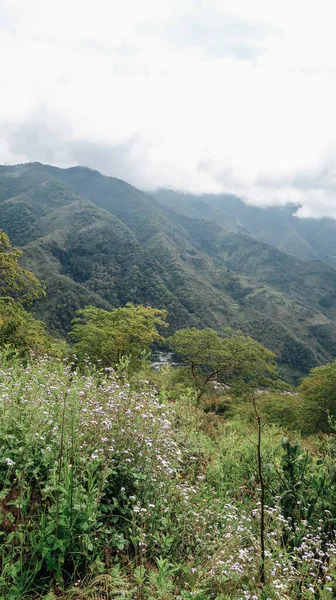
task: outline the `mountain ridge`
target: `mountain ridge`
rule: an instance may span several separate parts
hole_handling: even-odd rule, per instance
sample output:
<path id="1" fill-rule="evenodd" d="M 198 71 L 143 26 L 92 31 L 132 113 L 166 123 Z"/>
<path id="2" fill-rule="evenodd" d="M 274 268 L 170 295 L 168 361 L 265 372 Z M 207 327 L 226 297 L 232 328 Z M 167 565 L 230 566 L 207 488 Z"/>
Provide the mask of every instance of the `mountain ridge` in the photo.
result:
<path id="1" fill-rule="evenodd" d="M 130 302 L 149 304 L 169 310 L 170 331 L 183 326 L 212 327 L 219 331 L 228 326 L 243 330 L 276 351 L 281 369 L 290 378 L 297 378 L 313 366 L 332 359 L 336 353 L 336 270 L 319 260 L 307 261 L 284 252 L 265 242 L 216 220 L 202 216 L 199 210 L 185 204 L 178 210 L 178 198 L 174 197 L 175 208 L 119 179 L 107 177 L 84 167 L 61 169 L 38 163 L 29 163 L 10 167 L 0 167 L 0 226 L 24 252 L 23 263 L 47 283 L 47 297 L 35 305 L 34 312 L 45 320 L 50 330 L 65 335 L 76 310 L 87 304 L 94 304 L 109 309 Z"/>
<path id="2" fill-rule="evenodd" d="M 288 253 L 304 260 L 316 258 L 336 266 L 336 245 L 335 241 L 336 227 L 336 221 L 333 217 L 310 218 L 297 217 L 295 213 L 301 206 L 296 204 L 261 206 L 246 203 L 238 197 L 231 194 L 202 194 L 196 195 L 169 189 L 160 189 L 150 193 L 164 206 L 172 208 L 177 212 L 197 209 L 203 217 L 213 220 L 234 230 L 243 229 L 245 233 L 269 244 L 273 245 L 283 252 Z"/>

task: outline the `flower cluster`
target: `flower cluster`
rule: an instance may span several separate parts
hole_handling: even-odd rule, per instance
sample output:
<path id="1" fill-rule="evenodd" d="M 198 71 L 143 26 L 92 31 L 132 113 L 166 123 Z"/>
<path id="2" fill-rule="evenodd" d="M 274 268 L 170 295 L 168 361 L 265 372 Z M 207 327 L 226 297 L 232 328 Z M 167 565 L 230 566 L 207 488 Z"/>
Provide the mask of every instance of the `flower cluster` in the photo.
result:
<path id="1" fill-rule="evenodd" d="M 79 587 L 88 564 L 109 568 L 113 559 L 124 565 L 126 558 L 137 567 L 145 564 L 147 570 L 159 560 L 181 565 L 174 570 L 177 583 L 173 587 L 182 599 L 197 597 L 197 590 L 203 590 L 205 599 L 225 597 L 246 600 L 257 600 L 260 596 L 260 503 L 242 498 L 240 493 L 229 498 L 209 475 L 209 462 L 189 431 L 181 426 L 177 407 L 165 401 L 155 389 L 147 385 L 141 391 L 133 389 L 125 379 L 116 377 L 113 371 L 84 375 L 72 364 L 50 361 L 46 358 L 23 367 L 0 370 L 0 407 L 2 416 L 0 450 L 1 505 L 8 537 L 4 544 L 4 557 L 8 553 L 8 564 L 16 557 L 37 557 L 33 580 L 47 565 L 52 573 L 52 565 L 73 564 L 74 586 Z M 265 507 L 266 573 L 268 588 L 262 592 L 271 599 L 296 598 L 311 599 L 315 597 L 332 598 L 335 591 L 335 571 L 336 555 L 335 532 L 326 529 L 324 519 L 315 527 L 303 520 L 296 525 L 283 515 L 279 501 Z M 31 545 L 23 549 L 19 520 L 25 508 L 24 525 L 30 528 L 25 543 Z M 46 548 L 45 539 L 52 541 L 52 549 Z M 167 563 L 162 562 L 161 568 L 168 570 Z"/>

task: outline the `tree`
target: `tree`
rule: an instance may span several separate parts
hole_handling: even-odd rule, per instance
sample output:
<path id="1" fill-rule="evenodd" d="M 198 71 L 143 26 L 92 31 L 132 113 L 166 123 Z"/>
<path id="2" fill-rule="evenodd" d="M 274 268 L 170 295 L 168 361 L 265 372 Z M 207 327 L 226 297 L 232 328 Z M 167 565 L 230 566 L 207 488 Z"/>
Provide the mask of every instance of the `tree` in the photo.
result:
<path id="1" fill-rule="evenodd" d="M 25 305 L 31 306 L 32 302 L 45 294 L 43 287 L 36 277 L 30 272 L 19 266 L 18 262 L 22 252 L 12 246 L 8 237 L 4 232 L 0 230 L 0 347 L 8 347 L 18 352 L 21 357 L 25 356 L 31 351 L 37 354 L 45 354 L 62 355 L 65 344 L 52 338 L 45 331 L 43 323 L 37 320 L 25 309 Z"/>
<path id="2" fill-rule="evenodd" d="M 89 306 L 76 312 L 77 316 L 73 321 L 73 327 L 70 335 L 75 341 L 74 350 L 80 360 L 89 357 L 95 363 L 100 362 L 102 367 L 115 366 L 124 358 L 128 357 L 132 359 L 133 363 L 137 362 L 143 352 L 149 352 L 153 343 L 162 339 L 157 327 L 167 327 L 166 321 L 167 311 L 157 309 L 152 307 L 138 306 L 129 303 L 124 307 L 111 311 L 107 311 L 93 306 Z"/>
<path id="3" fill-rule="evenodd" d="M 277 373 L 274 354 L 250 337 L 244 336 L 241 332 L 235 333 L 229 331 L 226 337 L 221 337 L 213 330 L 209 328 L 204 329 L 188 328 L 177 331 L 168 341 L 173 351 L 181 357 L 187 365 L 191 377 L 198 391 L 197 400 L 198 403 L 212 382 L 229 386 L 237 391 L 246 391 L 267 385 L 273 380 L 277 378 Z"/>
<path id="4" fill-rule="evenodd" d="M 187 364 L 191 376 L 198 390 L 197 403 L 201 399 L 211 382 L 215 382 L 230 386 L 233 390 L 245 393 L 251 402 L 254 410 L 257 427 L 256 457 L 260 490 L 260 506 L 261 510 L 260 525 L 260 558 L 259 581 L 261 588 L 265 583 L 265 485 L 262 466 L 261 441 L 261 419 L 258 412 L 255 393 L 258 387 L 269 385 L 277 378 L 277 371 L 275 363 L 275 355 L 250 337 L 244 336 L 241 332 L 235 333 L 229 331 L 227 337 L 221 337 L 212 329 L 199 330 L 195 328 L 178 330 L 169 340 L 173 350 L 182 357 Z"/>
<path id="5" fill-rule="evenodd" d="M 54 356 L 62 356 L 66 351 L 66 343 L 53 338 L 47 334 L 43 323 L 33 317 L 33 315 L 26 311 L 20 303 L 16 303 L 10 298 L 0 298 L 0 347 L 8 347 L 18 352 L 21 357 L 27 357 L 31 351 L 35 354 L 46 354 Z"/>
<path id="6" fill-rule="evenodd" d="M 26 270 L 19 266 L 18 262 L 22 252 L 12 246 L 8 237 L 1 229 L 0 231 L 0 297 L 9 297 L 18 302 L 29 305 L 35 300 L 44 295 L 45 295 L 44 288 L 35 276 L 31 272 Z"/>
<path id="7" fill-rule="evenodd" d="M 336 419 L 336 361 L 331 363 L 312 369 L 308 376 L 301 381 L 300 391 L 307 405 L 308 412 L 311 412 L 311 421 L 314 423 L 315 431 L 327 432 L 330 430 L 329 415 L 332 419 Z"/>

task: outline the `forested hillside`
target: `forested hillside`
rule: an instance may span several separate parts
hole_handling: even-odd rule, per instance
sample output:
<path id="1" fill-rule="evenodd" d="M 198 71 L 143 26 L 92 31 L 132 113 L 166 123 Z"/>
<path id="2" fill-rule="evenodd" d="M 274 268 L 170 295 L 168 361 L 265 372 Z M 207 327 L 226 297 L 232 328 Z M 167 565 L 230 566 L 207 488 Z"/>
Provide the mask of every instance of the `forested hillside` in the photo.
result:
<path id="1" fill-rule="evenodd" d="M 274 246 L 280 250 L 303 260 L 309 260 L 318 259 L 334 266 L 336 265 L 336 221 L 332 218 L 299 218 L 295 216 L 300 207 L 296 205 L 273 206 L 261 207 L 245 203 L 236 196 L 208 194 L 194 195 L 163 189 L 156 192 L 152 195 L 163 205 L 182 215 L 210 219 L 233 230 L 246 234 L 258 240 Z"/>
<path id="2" fill-rule="evenodd" d="M 37 164 L 2 170 L 2 223 L 22 252 L 0 228 L 0 600 L 234 600 L 330 600 L 335 597 L 336 523 L 335 431 L 336 427 L 336 360 L 312 369 L 296 389 L 282 378 L 291 380 L 334 353 L 333 291 L 336 271 L 319 261 L 301 261 L 270 246 L 196 215 L 179 215 L 128 185 L 84 169 L 57 170 Z M 151 352 L 163 343 L 167 360 L 156 364 L 150 360 Z M 29 265 L 46 281 L 46 287 L 32 272 L 21 265 Z M 57 337 L 31 311 L 40 314 Z M 265 341 L 264 346 L 238 328 Z"/>
<path id="3" fill-rule="evenodd" d="M 307 222 L 291 217 L 288 209 L 262 209 L 248 207 L 233 197 L 204 197 L 197 199 L 171 192 L 159 192 L 155 198 L 121 181 L 82 167 L 62 169 L 36 163 L 0 168 L 0 227 L 10 236 L 12 243 L 24 249 L 23 265 L 31 270 L 46 283 L 47 293 L 34 307 L 36 314 L 46 322 L 51 332 L 66 335 L 76 310 L 90 304 L 106 309 L 124 305 L 129 301 L 168 309 L 170 332 L 183 326 L 211 327 L 219 331 L 228 326 L 243 330 L 276 352 L 282 373 L 291 378 L 298 377 L 320 363 L 332 360 L 336 354 L 336 270 L 319 260 L 313 248 L 314 231 L 308 241 L 307 230 L 320 227 L 326 246 L 329 242 L 324 232 L 328 226 L 331 232 L 335 222 L 327 220 Z M 300 242 L 295 257 L 288 254 L 289 246 L 280 235 L 288 220 L 293 224 L 286 233 Z M 286 216 L 285 225 L 277 228 L 275 216 L 280 213 Z M 270 240 L 275 229 L 279 235 L 279 240 Z M 273 246 L 286 245 L 286 253 Z M 305 226 L 305 236 L 296 228 Z M 252 216 L 243 220 L 244 211 Z M 331 263 L 332 249 L 326 259 Z"/>

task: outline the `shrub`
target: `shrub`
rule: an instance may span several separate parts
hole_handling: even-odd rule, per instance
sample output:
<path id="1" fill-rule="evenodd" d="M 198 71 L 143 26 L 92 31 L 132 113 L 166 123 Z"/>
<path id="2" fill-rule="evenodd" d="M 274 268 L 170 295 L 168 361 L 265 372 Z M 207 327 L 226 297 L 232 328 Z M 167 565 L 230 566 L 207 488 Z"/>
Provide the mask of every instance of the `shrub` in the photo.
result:
<path id="1" fill-rule="evenodd" d="M 328 514 L 335 502 L 334 448 L 327 444 L 302 462 L 305 450 L 293 449 L 293 460 L 286 463 L 284 454 L 292 449 L 281 445 L 281 432 L 274 427 L 264 427 L 262 441 L 262 458 L 266 491 L 266 587 L 261 591 L 258 577 L 260 548 L 259 533 L 260 510 L 253 426 L 236 419 L 226 422 L 219 416 L 194 407 L 192 394 L 182 395 L 171 404 L 165 391 L 159 393 L 143 381 L 131 384 L 110 369 L 84 375 L 67 361 L 42 359 L 23 366 L 17 361 L 8 362 L 3 356 L 0 372 L 0 539 L 0 590 L 6 600 L 31 599 L 39 597 L 98 598 L 217 600 L 265 597 L 272 598 L 332 598 L 336 549 L 333 536 L 333 515 Z M 295 505 L 293 491 L 297 490 L 304 505 L 302 510 Z M 309 505 L 314 503 L 314 510 L 308 517 Z"/>

